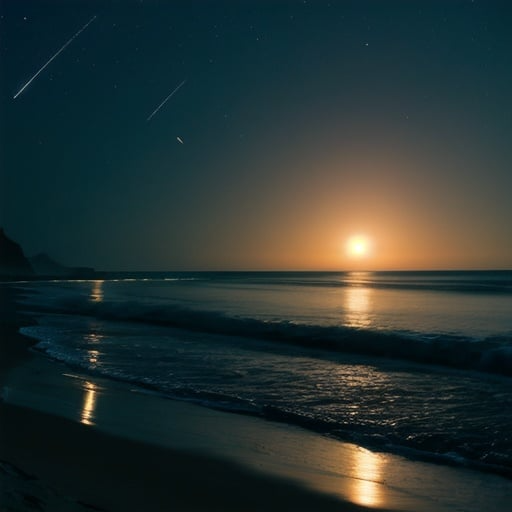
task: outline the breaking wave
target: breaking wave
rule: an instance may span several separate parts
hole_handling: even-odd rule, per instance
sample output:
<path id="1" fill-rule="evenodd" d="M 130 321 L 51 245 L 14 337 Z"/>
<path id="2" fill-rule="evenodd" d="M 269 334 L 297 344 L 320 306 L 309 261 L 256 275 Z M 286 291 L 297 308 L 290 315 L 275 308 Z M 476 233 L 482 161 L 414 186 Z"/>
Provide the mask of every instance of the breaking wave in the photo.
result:
<path id="1" fill-rule="evenodd" d="M 459 335 L 376 330 L 331 325 L 327 326 L 290 321 L 271 321 L 254 318 L 229 316 L 221 312 L 191 309 L 180 305 L 158 305 L 135 301 L 120 302 L 108 301 L 94 303 L 82 297 L 62 298 L 52 311 L 96 317 L 100 319 L 144 323 L 161 326 L 167 326 L 189 331 L 226 336 L 233 336 L 256 339 L 310 349 L 407 360 L 423 364 L 433 364 L 468 370 L 475 370 L 512 376 L 512 336 L 506 335 L 475 339 Z"/>

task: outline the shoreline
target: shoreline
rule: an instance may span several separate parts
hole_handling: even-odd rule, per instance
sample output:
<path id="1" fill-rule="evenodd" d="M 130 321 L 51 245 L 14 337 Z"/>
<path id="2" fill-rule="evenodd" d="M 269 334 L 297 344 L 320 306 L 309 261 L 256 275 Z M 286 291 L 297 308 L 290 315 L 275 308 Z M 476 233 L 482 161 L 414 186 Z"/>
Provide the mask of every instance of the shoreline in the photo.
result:
<path id="1" fill-rule="evenodd" d="M 26 314 L 22 312 L 16 303 L 17 297 L 21 295 L 21 292 L 10 284 L 0 283 L 0 350 L 1 354 L 0 363 L 0 385 L 4 380 L 7 372 L 13 367 L 22 362 L 31 358 L 30 347 L 36 344 L 34 340 L 20 333 L 19 329 L 24 326 L 34 325 L 35 321 Z"/>
<path id="2" fill-rule="evenodd" d="M 109 435 L 61 418 L 20 407 L 10 405 L 1 407 L 2 433 L 3 440 L 0 457 L 65 496 L 74 496 L 76 504 L 86 504 L 99 510 L 114 511 L 157 510 L 255 510 L 333 510 L 359 511 L 363 509 L 326 496 L 322 496 L 285 482 L 255 474 L 230 462 L 217 460 L 209 456 L 178 451 Z"/>
<path id="3" fill-rule="evenodd" d="M 296 484 L 254 472 L 228 461 L 201 454 L 177 450 L 115 436 L 76 422 L 29 408 L 17 406 L 0 399 L 0 504 L 11 510 L 46 510 L 79 511 L 86 510 L 121 511 L 158 510 L 199 511 L 251 511 L 276 510 L 361 511 L 365 509 L 336 498 L 311 491 Z M 30 319 L 21 313 L 15 303 L 17 292 L 11 286 L 1 285 L 0 331 L 1 335 L 0 384 L 5 385 L 8 371 L 35 357 L 28 350 L 33 343 L 18 332 L 19 327 L 31 324 Z"/>
<path id="4" fill-rule="evenodd" d="M 12 349 L 27 357 L 16 360 L 18 365 L 9 374 L 8 393 L 0 403 L 1 438 L 0 458 L 60 495 L 64 508 L 51 507 L 47 510 L 81 510 L 84 503 L 96 510 L 244 510 L 332 510 L 345 511 L 380 510 L 446 511 L 455 509 L 472 511 L 503 508 L 512 498 L 512 483 L 504 479 L 464 469 L 440 466 L 364 449 L 356 445 L 326 438 L 299 428 L 236 414 L 216 411 L 197 405 L 163 398 L 126 384 L 74 373 L 69 367 L 28 350 L 32 342 L 18 334 L 23 340 L 23 349 Z"/>

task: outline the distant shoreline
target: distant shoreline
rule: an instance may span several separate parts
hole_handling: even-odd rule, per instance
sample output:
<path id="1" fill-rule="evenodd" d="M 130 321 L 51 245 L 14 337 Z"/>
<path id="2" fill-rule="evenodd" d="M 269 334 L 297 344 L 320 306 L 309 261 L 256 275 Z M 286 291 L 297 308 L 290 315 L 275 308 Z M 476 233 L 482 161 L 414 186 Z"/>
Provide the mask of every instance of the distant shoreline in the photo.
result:
<path id="1" fill-rule="evenodd" d="M 44 274 L 22 275 L 0 275 L 0 283 L 32 282 L 43 281 L 112 280 L 126 278 L 141 278 L 145 276 L 154 276 L 155 278 L 173 275 L 186 276 L 203 275 L 224 275 L 229 276 L 244 275 L 252 275 L 259 276 L 283 274 L 290 275 L 361 275 L 366 274 L 389 275 L 420 275 L 431 276 L 438 275 L 499 274 L 511 274 L 510 280 L 512 284 L 512 269 L 502 269 L 465 269 L 423 270 L 165 270 L 109 271 L 89 269 L 83 272 L 79 271 L 66 275 Z"/>

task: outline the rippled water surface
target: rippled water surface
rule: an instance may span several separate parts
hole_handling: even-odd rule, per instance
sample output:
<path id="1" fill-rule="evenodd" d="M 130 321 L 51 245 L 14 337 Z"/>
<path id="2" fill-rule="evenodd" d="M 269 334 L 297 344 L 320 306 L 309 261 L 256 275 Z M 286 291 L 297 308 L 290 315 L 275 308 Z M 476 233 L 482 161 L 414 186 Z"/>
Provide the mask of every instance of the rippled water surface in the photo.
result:
<path id="1" fill-rule="evenodd" d="M 38 325 L 24 328 L 25 333 L 40 340 L 38 349 L 85 371 L 136 383 L 164 394 L 243 413 L 260 415 L 359 443 L 451 462 L 464 460 L 482 468 L 510 474 L 512 466 L 512 444 L 509 433 L 512 422 L 512 381 L 507 373 L 512 329 L 510 273 L 358 274 L 270 274 L 213 274 L 156 276 L 113 281 L 35 283 L 27 286 L 27 300 L 38 313 Z"/>

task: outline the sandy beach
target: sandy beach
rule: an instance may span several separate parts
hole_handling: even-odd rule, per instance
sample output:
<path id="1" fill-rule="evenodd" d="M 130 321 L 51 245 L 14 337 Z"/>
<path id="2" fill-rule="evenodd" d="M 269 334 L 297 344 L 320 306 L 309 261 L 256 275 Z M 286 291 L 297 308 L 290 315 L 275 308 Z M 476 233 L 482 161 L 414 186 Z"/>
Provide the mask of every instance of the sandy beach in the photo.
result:
<path id="1" fill-rule="evenodd" d="M 374 452 L 350 443 L 344 443 L 289 425 L 211 409 L 194 404 L 169 399 L 126 384 L 79 373 L 68 367 L 29 350 L 31 341 L 18 333 L 17 328 L 32 321 L 14 307 L 15 291 L 2 287 L 2 383 L 0 456 L 1 502 L 5 510 L 103 510 L 252 511 L 393 510 L 426 512 L 455 510 L 471 511 L 506 508 L 512 493 L 511 481 L 494 475 L 411 460 L 390 454 Z"/>
<path id="2" fill-rule="evenodd" d="M 359 510 L 347 504 L 343 509 L 337 500 L 308 492 L 295 486 L 255 474 L 227 462 L 196 454 L 181 452 L 110 436 L 66 420 L 19 407 L 3 406 L 2 411 L 2 439 L 1 458 L 61 495 L 70 505 L 82 504 L 88 508 L 99 510 L 287 510 Z M 10 494 L 10 489 L 3 489 L 4 497 Z M 41 510 L 54 510 L 42 504 Z M 18 507 L 22 500 L 12 510 L 24 509 Z M 26 502 L 27 491 L 22 490 Z"/>
<path id="3" fill-rule="evenodd" d="M 509 138 L 512 116 L 512 1 L 244 0 L 0 0 L 0 512 L 455 512 L 512 511 L 512 235 L 512 148 Z"/>

